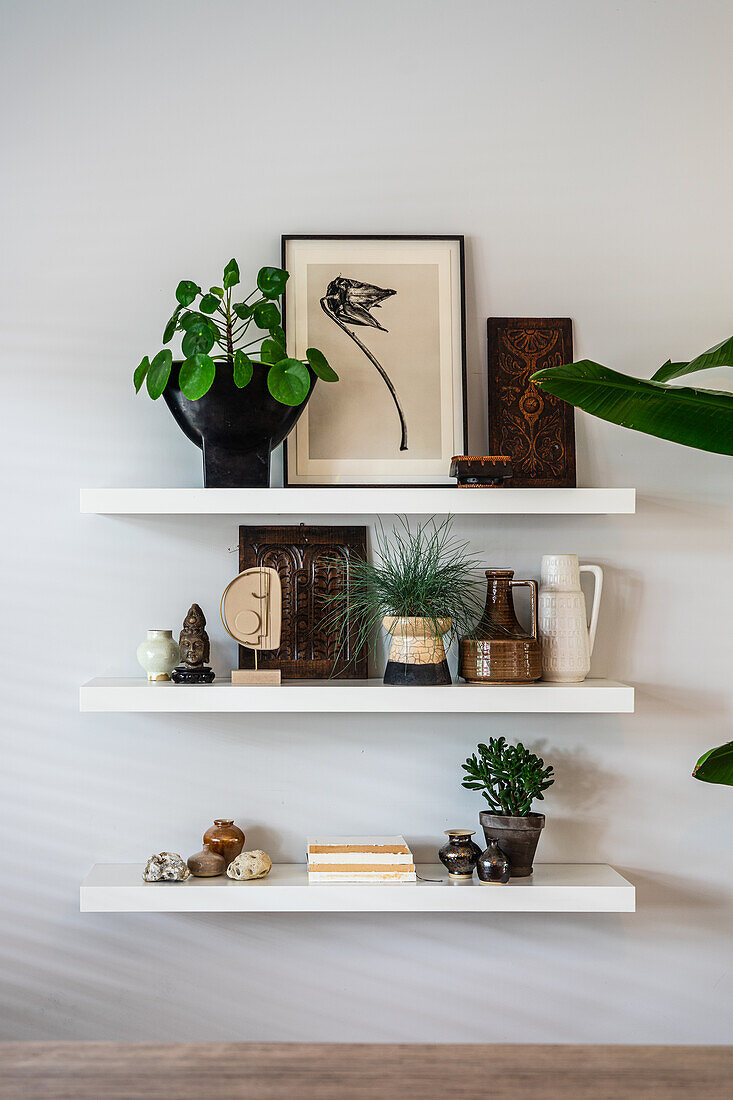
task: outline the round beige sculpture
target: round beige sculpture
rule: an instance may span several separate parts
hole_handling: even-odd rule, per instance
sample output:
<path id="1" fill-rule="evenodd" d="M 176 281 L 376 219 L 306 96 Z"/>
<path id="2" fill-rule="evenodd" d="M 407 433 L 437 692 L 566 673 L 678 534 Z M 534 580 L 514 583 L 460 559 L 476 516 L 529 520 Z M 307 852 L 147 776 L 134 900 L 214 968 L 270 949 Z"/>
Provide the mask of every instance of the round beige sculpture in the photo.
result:
<path id="1" fill-rule="evenodd" d="M 229 864 L 226 873 L 229 878 L 240 881 L 257 879 L 266 876 L 272 868 L 272 862 L 268 854 L 261 850 L 255 850 L 247 852 L 242 852 Z"/>
<path id="2" fill-rule="evenodd" d="M 541 564 L 541 579 L 538 603 L 538 615 L 542 654 L 542 679 L 550 682 L 573 683 L 584 681 L 590 669 L 590 660 L 594 646 L 603 581 L 602 567 L 594 565 L 580 565 L 576 554 L 544 555 Z M 595 580 L 594 598 L 589 627 L 587 622 L 585 598 L 580 585 L 580 575 L 584 572 L 592 573 Z"/>

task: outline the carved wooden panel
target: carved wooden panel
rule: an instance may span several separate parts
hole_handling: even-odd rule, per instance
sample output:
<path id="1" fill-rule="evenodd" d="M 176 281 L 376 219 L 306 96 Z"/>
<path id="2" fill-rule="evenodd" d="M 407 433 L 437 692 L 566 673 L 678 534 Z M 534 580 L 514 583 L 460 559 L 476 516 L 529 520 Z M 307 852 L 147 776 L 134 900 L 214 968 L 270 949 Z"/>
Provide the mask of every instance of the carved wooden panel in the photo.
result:
<path id="1" fill-rule="evenodd" d="M 514 472 L 511 485 L 522 487 L 574 487 L 576 483 L 574 407 L 542 391 L 529 380 L 536 370 L 573 362 L 572 323 L 569 318 L 488 318 L 488 335 L 489 451 L 511 456 Z"/>
<path id="2" fill-rule="evenodd" d="M 353 632 L 349 632 L 343 652 L 336 661 L 340 640 L 338 634 L 323 626 L 329 612 L 323 598 L 349 586 L 349 563 L 357 556 L 366 558 L 366 527 L 299 526 L 240 526 L 239 568 L 270 567 L 277 569 L 282 585 L 282 619 L 281 642 L 278 651 L 258 653 L 258 666 L 262 668 L 280 668 L 283 679 L 328 678 L 335 675 L 345 678 L 367 678 L 367 653 L 355 654 Z M 254 655 L 251 650 L 239 647 L 239 668 L 254 668 Z"/>

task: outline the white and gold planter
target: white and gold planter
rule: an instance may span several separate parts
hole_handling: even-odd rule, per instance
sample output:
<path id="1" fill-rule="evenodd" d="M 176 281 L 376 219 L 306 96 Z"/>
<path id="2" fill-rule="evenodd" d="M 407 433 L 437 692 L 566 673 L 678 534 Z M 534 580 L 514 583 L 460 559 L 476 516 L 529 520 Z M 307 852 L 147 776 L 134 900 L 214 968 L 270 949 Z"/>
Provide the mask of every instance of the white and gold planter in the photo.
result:
<path id="1" fill-rule="evenodd" d="M 421 617 L 402 617 L 388 616 L 383 619 L 383 627 L 391 637 L 390 651 L 384 677 L 385 684 L 402 685 L 429 685 L 450 684 L 452 680 L 447 662 L 443 637 L 451 628 L 451 618 L 435 620 Z"/>

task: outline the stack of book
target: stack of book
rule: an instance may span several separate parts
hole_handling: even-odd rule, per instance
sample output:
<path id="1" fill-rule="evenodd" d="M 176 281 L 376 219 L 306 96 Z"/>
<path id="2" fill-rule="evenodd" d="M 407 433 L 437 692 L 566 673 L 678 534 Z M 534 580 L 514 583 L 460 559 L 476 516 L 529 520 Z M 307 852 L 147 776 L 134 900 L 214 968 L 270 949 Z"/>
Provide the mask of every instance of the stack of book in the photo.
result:
<path id="1" fill-rule="evenodd" d="M 308 874 L 309 883 L 416 883 L 416 874 L 413 856 L 403 836 L 340 837 L 308 837 L 307 846 Z"/>

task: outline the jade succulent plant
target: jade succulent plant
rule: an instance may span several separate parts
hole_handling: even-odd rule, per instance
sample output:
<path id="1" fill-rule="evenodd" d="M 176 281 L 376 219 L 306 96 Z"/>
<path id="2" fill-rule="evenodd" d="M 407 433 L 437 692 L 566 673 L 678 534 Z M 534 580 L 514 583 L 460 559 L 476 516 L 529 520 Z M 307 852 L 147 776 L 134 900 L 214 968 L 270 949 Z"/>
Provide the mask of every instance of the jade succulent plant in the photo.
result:
<path id="1" fill-rule="evenodd" d="M 205 395 L 213 384 L 218 370 L 228 371 L 238 389 L 246 388 L 257 370 L 267 370 L 267 387 L 272 397 L 283 405 L 296 406 L 304 402 L 310 390 L 309 366 L 317 377 L 326 382 L 338 382 L 338 376 L 319 349 L 307 348 L 305 361 L 287 356 L 279 302 L 289 276 L 287 270 L 263 266 L 257 275 L 256 288 L 240 301 L 233 301 L 233 290 L 240 284 L 240 270 L 234 258 L 225 267 L 221 286 L 211 286 L 206 292 L 192 280 L 181 280 L 175 292 L 176 306 L 163 332 L 163 344 L 169 344 L 178 332 L 182 333 L 181 349 L 183 358 L 179 373 L 179 386 L 185 397 L 194 402 Z M 146 355 L 135 370 L 133 380 L 136 392 L 145 384 L 150 398 L 158 399 L 167 385 L 173 365 L 173 352 L 164 347 L 151 359 Z"/>
<path id="2" fill-rule="evenodd" d="M 554 783 L 553 766 L 544 766 L 544 760 L 539 758 L 520 743 L 512 745 L 503 737 L 489 739 L 489 744 L 478 744 L 477 753 L 470 756 L 462 766 L 466 774 L 461 783 L 467 789 L 481 791 L 492 812 L 509 816 L 524 817 L 530 814 L 535 799 L 543 800 L 545 791 Z"/>

